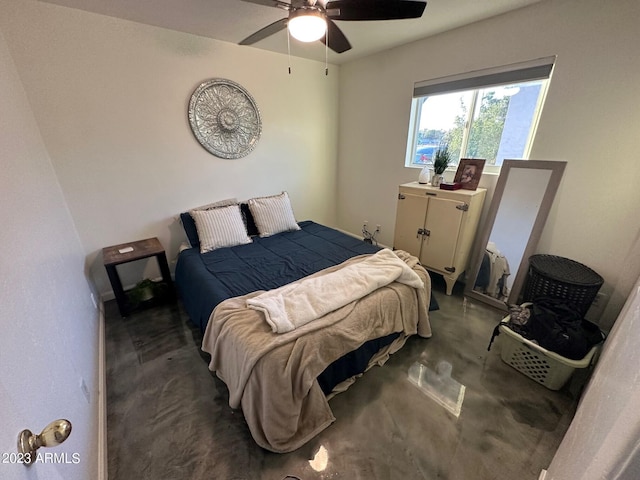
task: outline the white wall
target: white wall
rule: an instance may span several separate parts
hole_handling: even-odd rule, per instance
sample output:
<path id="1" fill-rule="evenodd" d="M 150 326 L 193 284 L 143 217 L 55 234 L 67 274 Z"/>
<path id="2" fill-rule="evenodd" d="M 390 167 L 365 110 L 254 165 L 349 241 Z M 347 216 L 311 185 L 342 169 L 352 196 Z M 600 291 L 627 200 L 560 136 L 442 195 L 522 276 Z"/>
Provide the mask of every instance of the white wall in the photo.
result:
<path id="1" fill-rule="evenodd" d="M 79 464 L 37 463 L 29 467 L 11 462 L 12 456 L 3 456 L 0 465 L 0 478 L 7 480 L 37 479 L 82 480 L 97 478 L 98 401 L 98 315 L 90 300 L 91 291 L 85 276 L 85 254 L 50 161 L 3 34 L 0 27 L 0 205 L 0 306 L 0 454 L 16 453 L 18 433 L 25 428 L 38 434 L 50 421 L 67 417 L 72 423 L 72 433 L 65 443 L 49 451 L 56 454 L 79 455 Z M 90 393 L 90 402 L 86 401 L 80 386 L 83 378 Z"/>
<path id="2" fill-rule="evenodd" d="M 403 167 L 413 83 L 417 81 L 553 55 L 558 57 L 530 159 L 567 160 L 568 165 L 539 246 L 539 252 L 565 256 L 586 264 L 606 278 L 603 290 L 612 296 L 601 322 L 606 329 L 613 322 L 632 286 L 640 271 L 637 253 L 630 248 L 639 231 L 637 206 L 640 202 L 640 166 L 637 153 L 637 133 L 640 129 L 637 82 L 640 77 L 640 57 L 636 51 L 640 41 L 640 3 L 635 0 L 602 1 L 598 0 L 556 0 L 544 2 L 341 66 L 340 93 L 340 130 L 347 133 L 339 137 L 338 220 L 340 228 L 358 232 L 363 220 L 382 225 L 381 243 L 392 244 L 398 183 L 417 180 L 419 171 Z M 621 269 L 632 263 L 636 275 L 620 277 Z"/>
<path id="3" fill-rule="evenodd" d="M 158 235 L 172 261 L 184 236 L 173 216 L 192 207 L 229 197 L 245 198 L 288 190 L 298 219 L 311 219 L 328 224 L 335 224 L 335 195 L 338 67 L 331 67 L 329 76 L 324 76 L 324 64 L 292 57 L 292 75 L 287 74 L 287 56 L 39 2 L 1 0 L 0 21 L 84 247 L 100 292 L 111 290 L 102 263 L 102 247 Z M 262 114 L 263 132 L 255 151 L 240 160 L 224 160 L 211 155 L 196 141 L 188 125 L 187 108 L 192 91 L 202 82 L 217 76 L 238 82 L 252 94 Z M 140 265 L 126 265 L 121 270 L 125 284 L 140 280 L 143 273 L 151 277 L 157 270 L 152 260 L 142 273 Z"/>

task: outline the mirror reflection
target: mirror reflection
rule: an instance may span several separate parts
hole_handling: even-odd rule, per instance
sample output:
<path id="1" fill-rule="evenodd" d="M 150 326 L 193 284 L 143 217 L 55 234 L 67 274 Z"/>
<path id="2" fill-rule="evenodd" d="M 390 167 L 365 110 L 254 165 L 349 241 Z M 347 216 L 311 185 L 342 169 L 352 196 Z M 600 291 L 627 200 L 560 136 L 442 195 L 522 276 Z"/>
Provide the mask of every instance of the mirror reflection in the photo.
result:
<path id="1" fill-rule="evenodd" d="M 506 160 L 502 169 L 482 233 L 479 238 L 469 277 L 472 281 L 467 281 L 466 294 L 484 301 L 504 309 L 504 302 L 517 303 L 526 273 L 529 255 L 533 254 L 546 219 L 565 166 L 566 162 Z"/>
<path id="2" fill-rule="evenodd" d="M 510 172 L 495 219 L 485 250 L 474 288 L 478 292 L 506 301 L 512 288 L 514 278 L 511 274 L 510 265 L 517 267 L 521 262 L 551 176 L 551 170 L 522 169 L 514 168 Z"/>

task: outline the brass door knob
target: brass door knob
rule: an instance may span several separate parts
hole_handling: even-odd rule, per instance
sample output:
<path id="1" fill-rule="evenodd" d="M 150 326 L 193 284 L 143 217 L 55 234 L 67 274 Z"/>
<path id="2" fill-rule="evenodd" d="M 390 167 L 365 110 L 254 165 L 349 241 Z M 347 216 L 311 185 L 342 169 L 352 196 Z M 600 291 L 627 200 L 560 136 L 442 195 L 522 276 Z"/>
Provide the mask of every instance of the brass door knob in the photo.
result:
<path id="1" fill-rule="evenodd" d="M 45 427 L 39 435 L 35 435 L 28 429 L 24 430 L 19 434 L 18 443 L 18 452 L 23 454 L 23 460 L 25 464 L 30 464 L 36 459 L 36 451 L 41 447 L 51 447 L 56 446 L 64 442 L 70 435 L 72 427 L 71 423 L 65 419 L 59 419 L 52 422 Z"/>

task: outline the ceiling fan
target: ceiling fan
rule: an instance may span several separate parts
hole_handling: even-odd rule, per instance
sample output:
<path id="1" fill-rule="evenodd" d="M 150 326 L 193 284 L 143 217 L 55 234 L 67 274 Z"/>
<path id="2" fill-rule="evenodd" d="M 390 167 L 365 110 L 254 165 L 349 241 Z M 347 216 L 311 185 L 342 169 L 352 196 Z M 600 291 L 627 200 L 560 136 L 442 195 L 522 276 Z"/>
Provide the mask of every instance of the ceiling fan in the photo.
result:
<path id="1" fill-rule="evenodd" d="M 291 4 L 278 0 L 242 0 L 246 2 L 283 9 L 289 12 L 288 17 L 279 20 L 263 28 L 241 41 L 239 45 L 251 45 L 286 28 L 293 37 L 304 42 L 309 42 L 320 40 L 336 53 L 342 53 L 352 48 L 349 41 L 339 27 L 335 24 L 334 20 L 349 21 L 390 20 L 418 18 L 422 17 L 427 1 L 406 0 L 291 0 Z"/>

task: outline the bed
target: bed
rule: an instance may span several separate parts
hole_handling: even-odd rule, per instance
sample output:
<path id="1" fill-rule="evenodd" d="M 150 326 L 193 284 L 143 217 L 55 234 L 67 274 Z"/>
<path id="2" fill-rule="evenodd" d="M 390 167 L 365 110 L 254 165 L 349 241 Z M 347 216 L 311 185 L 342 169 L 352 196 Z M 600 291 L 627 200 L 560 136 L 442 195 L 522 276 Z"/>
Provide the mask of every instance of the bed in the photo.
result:
<path id="1" fill-rule="evenodd" d="M 179 254 L 175 273 L 176 287 L 189 317 L 203 332 L 203 350 L 211 354 L 210 369 L 229 386 L 229 403 L 234 408 L 242 408 L 253 438 L 263 448 L 276 452 L 287 452 L 297 449 L 335 420 L 328 405 L 328 399 L 349 386 L 356 377 L 374 365 L 384 363 L 390 355 L 401 348 L 409 336 L 417 333 L 425 338 L 431 335 L 428 314 L 431 299 L 429 276 L 413 256 L 401 252 L 396 253 L 423 280 L 424 288 L 420 290 L 395 282 L 293 331 L 284 334 L 274 333 L 260 312 L 247 307 L 247 300 L 261 293 L 336 271 L 346 265 L 355 264 L 379 252 L 381 248 L 312 221 L 296 222 L 297 229 L 263 237 L 259 236 L 246 203 L 240 206 L 251 242 L 202 253 L 197 244 L 197 230 L 190 227 L 190 218 L 182 213 L 182 221 L 193 248 L 187 248 Z"/>

